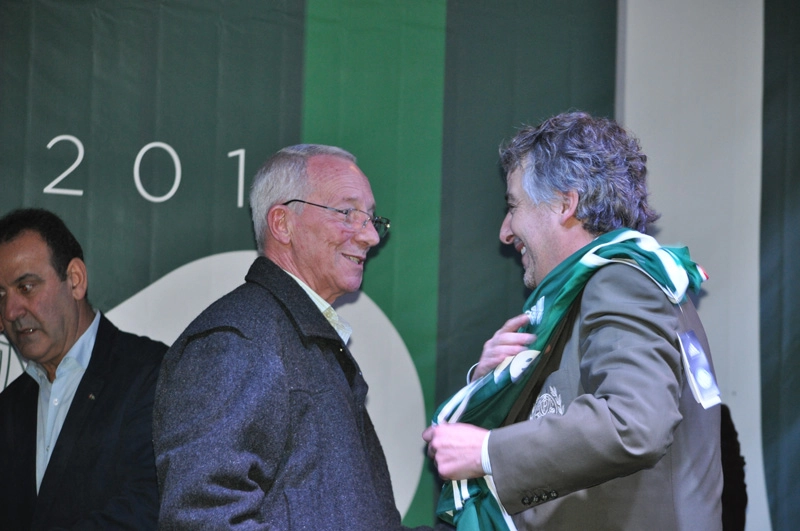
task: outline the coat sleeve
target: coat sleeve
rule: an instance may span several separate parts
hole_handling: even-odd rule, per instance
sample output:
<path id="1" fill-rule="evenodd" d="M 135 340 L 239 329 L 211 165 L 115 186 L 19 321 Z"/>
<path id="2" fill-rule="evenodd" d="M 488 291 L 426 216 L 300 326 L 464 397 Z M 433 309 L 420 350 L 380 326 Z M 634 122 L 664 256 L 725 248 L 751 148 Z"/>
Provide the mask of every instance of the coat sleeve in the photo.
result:
<path id="1" fill-rule="evenodd" d="M 289 418 L 286 381 L 279 357 L 270 352 L 258 347 L 236 329 L 226 327 L 212 330 L 178 341 L 167 354 L 157 390 L 154 417 L 154 442 L 161 499 L 159 522 L 160 529 L 264 529 L 263 501 L 273 482 L 280 458 L 286 451 Z M 271 348 L 278 348 L 276 337 Z"/>
<path id="2" fill-rule="evenodd" d="M 579 316 L 566 349 L 577 349 L 580 356 L 578 394 L 561 415 L 552 414 L 494 430 L 488 442 L 494 480 L 501 500 L 508 511 L 514 514 L 546 501 L 654 466 L 672 444 L 673 432 L 682 419 L 679 409 L 682 373 L 681 356 L 677 339 L 679 320 L 675 309 L 652 280 L 627 265 L 605 266 L 591 278 L 584 291 Z"/>

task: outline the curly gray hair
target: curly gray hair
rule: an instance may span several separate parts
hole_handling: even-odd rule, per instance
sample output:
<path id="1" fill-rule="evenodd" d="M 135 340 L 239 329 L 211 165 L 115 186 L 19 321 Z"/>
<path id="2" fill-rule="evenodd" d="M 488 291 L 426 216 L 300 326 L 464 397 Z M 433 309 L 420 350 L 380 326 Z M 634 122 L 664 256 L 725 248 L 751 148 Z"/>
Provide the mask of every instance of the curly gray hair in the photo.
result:
<path id="1" fill-rule="evenodd" d="M 593 234 L 600 234 L 624 227 L 645 232 L 648 225 L 659 218 L 659 214 L 648 206 L 646 179 L 646 157 L 642 152 L 638 141 L 614 121 L 603 118 L 595 118 L 585 112 L 570 112 L 554 116 L 535 127 L 525 127 L 506 145 L 500 148 L 501 163 L 506 175 L 518 169 L 522 168 L 522 186 L 535 204 L 555 202 L 559 194 L 574 190 L 580 196 L 574 218 L 582 222 L 584 229 Z"/>

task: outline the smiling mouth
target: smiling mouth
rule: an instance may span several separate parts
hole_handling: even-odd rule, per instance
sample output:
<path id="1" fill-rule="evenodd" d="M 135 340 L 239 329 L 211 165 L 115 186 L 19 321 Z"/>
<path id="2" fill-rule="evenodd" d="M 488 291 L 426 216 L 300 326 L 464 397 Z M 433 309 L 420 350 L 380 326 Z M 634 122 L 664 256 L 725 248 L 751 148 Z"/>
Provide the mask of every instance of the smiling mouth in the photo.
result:
<path id="1" fill-rule="evenodd" d="M 365 259 L 359 258 L 355 256 L 347 255 L 345 255 L 346 258 L 351 261 L 359 265 L 361 265 L 364 263 Z"/>

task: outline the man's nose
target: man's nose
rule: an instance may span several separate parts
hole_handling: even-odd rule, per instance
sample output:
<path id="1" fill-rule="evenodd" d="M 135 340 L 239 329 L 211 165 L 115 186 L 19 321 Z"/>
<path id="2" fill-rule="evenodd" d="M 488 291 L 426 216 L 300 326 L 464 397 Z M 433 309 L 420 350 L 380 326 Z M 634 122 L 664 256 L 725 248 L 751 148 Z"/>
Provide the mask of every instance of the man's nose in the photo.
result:
<path id="1" fill-rule="evenodd" d="M 371 221 L 367 221 L 365 226 L 358 231 L 355 237 L 360 241 L 367 243 L 371 247 L 377 245 L 380 241 L 380 237 L 374 225 Z"/>
<path id="2" fill-rule="evenodd" d="M 20 297 L 13 296 L 13 293 L 7 293 L 0 301 L 0 319 L 9 322 L 15 320 L 24 314 L 25 310 Z"/>
<path id="3" fill-rule="evenodd" d="M 507 213 L 501 225 L 499 236 L 500 241 L 505 244 L 512 244 L 514 239 L 514 235 L 511 229 L 510 224 L 510 220 L 511 214 Z"/>

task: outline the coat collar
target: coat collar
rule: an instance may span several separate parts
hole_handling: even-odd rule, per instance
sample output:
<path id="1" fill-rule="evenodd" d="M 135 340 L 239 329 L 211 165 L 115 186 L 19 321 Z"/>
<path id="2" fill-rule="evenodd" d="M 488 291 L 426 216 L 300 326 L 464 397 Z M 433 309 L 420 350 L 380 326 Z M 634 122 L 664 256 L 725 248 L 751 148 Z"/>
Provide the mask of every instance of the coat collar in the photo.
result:
<path id="1" fill-rule="evenodd" d="M 266 257 L 259 256 L 251 266 L 245 278 L 247 282 L 256 284 L 271 292 L 284 308 L 301 334 L 311 337 L 319 337 L 336 341 L 342 340 L 315 304 L 298 283 L 276 264 Z"/>

